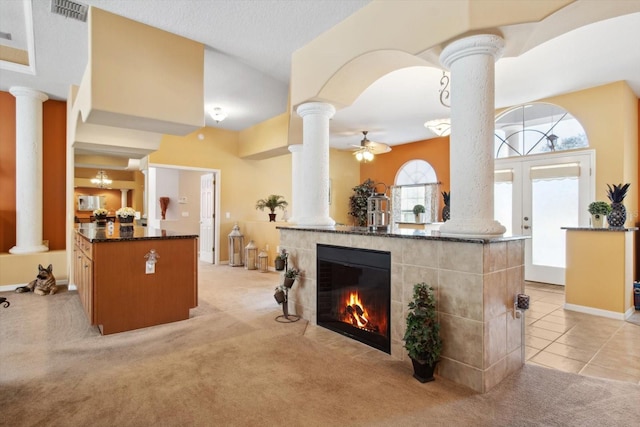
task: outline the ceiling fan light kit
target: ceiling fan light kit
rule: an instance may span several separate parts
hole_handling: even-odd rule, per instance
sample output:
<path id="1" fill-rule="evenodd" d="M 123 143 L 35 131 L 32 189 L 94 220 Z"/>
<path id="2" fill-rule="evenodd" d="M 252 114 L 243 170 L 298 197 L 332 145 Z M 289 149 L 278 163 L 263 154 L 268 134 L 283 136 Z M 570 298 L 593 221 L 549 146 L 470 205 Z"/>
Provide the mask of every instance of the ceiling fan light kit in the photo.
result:
<path id="1" fill-rule="evenodd" d="M 367 137 L 368 131 L 362 131 L 363 135 L 360 145 L 354 146 L 359 149 L 354 152 L 355 159 L 360 162 L 369 162 L 373 160 L 376 154 L 380 154 L 385 153 L 391 151 L 391 147 L 383 143 L 370 141 Z"/>

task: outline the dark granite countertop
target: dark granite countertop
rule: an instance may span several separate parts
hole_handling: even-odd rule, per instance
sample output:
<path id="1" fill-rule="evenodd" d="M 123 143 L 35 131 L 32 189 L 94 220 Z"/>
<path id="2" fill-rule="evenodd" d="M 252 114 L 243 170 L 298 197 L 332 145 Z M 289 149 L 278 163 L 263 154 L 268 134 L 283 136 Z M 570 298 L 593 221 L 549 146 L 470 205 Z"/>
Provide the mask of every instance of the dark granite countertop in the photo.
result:
<path id="1" fill-rule="evenodd" d="M 98 226 L 93 223 L 82 223 L 76 225 L 76 232 L 83 237 L 87 239 L 92 243 L 103 242 L 134 241 L 141 240 L 164 239 L 180 239 L 197 238 L 199 235 L 193 235 L 178 233 L 171 231 L 141 226 L 136 226 L 130 225 L 126 226 L 122 226 L 115 224 L 111 233 L 108 226 Z"/>
<path id="2" fill-rule="evenodd" d="M 419 230 L 395 228 L 388 231 L 371 231 L 366 227 L 359 227 L 338 225 L 329 227 L 313 226 L 302 226 L 293 225 L 289 226 L 277 226 L 276 229 L 286 229 L 343 234 L 350 234 L 396 238 L 403 238 L 425 240 L 433 240 L 474 243 L 482 244 L 526 239 L 530 236 L 523 236 L 519 235 L 515 236 L 489 237 L 469 237 L 453 235 L 445 235 L 436 230 Z"/>
<path id="3" fill-rule="evenodd" d="M 607 232 L 625 232 L 636 231 L 640 229 L 638 227 L 624 228 L 613 228 L 605 227 L 601 228 L 583 227 L 560 227 L 564 230 L 575 231 L 584 231 Z"/>

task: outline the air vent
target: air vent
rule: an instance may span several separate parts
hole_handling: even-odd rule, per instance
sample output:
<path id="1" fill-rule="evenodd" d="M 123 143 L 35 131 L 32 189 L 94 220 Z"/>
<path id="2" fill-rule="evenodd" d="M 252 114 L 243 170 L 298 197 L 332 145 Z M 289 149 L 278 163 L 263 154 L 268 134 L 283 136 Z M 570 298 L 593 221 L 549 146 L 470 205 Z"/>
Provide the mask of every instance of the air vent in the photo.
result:
<path id="1" fill-rule="evenodd" d="M 12 36 L 11 33 L 0 32 L 0 39 L 11 40 L 12 40 Z"/>
<path id="2" fill-rule="evenodd" d="M 67 18 L 70 18 L 85 22 L 87 17 L 88 6 L 80 3 L 68 0 L 51 0 L 51 12 L 57 14 L 61 15 Z"/>

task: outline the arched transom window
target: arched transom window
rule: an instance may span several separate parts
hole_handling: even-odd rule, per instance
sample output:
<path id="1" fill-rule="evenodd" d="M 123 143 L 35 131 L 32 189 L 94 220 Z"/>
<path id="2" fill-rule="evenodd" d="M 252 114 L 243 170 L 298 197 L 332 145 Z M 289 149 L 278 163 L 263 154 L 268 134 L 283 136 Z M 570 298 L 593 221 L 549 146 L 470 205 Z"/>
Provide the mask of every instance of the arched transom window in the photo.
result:
<path id="1" fill-rule="evenodd" d="M 589 143 L 584 129 L 577 119 L 564 109 L 556 105 L 547 103 L 533 103 L 512 108 L 504 112 L 497 117 L 495 123 L 495 158 L 501 158 L 533 155 L 588 147 Z"/>

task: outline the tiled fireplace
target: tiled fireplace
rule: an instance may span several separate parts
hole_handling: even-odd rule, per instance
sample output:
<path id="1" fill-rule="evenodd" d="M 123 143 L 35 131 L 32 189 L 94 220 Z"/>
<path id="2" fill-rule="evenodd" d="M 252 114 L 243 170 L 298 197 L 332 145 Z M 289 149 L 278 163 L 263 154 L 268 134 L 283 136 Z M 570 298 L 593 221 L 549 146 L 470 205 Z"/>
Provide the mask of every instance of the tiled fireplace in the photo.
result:
<path id="1" fill-rule="evenodd" d="M 291 263 L 302 270 L 303 276 L 289 294 L 289 309 L 314 324 L 321 324 L 325 316 L 318 313 L 318 296 L 327 291 L 318 288 L 323 271 L 319 271 L 318 252 L 323 253 L 323 245 L 340 248 L 337 258 L 341 259 L 355 249 L 389 254 L 390 266 L 390 296 L 388 322 L 390 353 L 392 357 L 410 363 L 402 342 L 408 303 L 415 283 L 425 282 L 436 289 L 443 350 L 436 374 L 480 392 L 486 392 L 523 365 L 523 318 L 515 318 L 513 303 L 516 294 L 524 292 L 524 241 L 520 238 L 477 239 L 442 237 L 433 237 L 414 230 L 395 230 L 389 233 L 373 233 L 361 228 L 342 227 L 328 228 L 300 227 L 280 227 L 280 246 L 289 252 Z M 335 308 L 333 312 L 358 309 L 341 296 L 336 298 L 342 308 Z M 358 334 L 350 331 L 335 331 L 348 336 Z M 350 281 L 346 281 L 338 288 L 349 288 Z M 387 349 L 364 342 L 383 351 Z M 377 325 L 378 331 L 386 327 Z"/>

